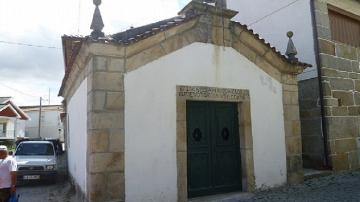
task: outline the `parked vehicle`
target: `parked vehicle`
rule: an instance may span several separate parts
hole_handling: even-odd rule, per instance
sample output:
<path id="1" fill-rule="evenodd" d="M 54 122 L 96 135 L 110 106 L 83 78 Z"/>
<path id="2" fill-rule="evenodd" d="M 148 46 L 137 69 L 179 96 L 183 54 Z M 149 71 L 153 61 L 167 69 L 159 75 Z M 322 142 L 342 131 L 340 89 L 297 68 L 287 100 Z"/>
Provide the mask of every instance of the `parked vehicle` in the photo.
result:
<path id="1" fill-rule="evenodd" d="M 55 150 L 55 152 L 57 155 L 62 154 L 64 153 L 63 146 L 60 140 L 59 139 L 41 138 L 21 138 L 16 141 L 16 146 L 18 146 L 21 142 L 30 141 L 48 141 L 52 143 L 53 143 Z"/>
<path id="2" fill-rule="evenodd" d="M 17 162 L 18 168 L 17 177 L 20 182 L 23 181 L 46 180 L 46 181 L 55 182 L 57 177 L 57 160 L 56 155 L 55 148 L 52 142 L 48 141 L 24 141 L 19 143 L 16 149 L 15 154 L 15 158 Z"/>

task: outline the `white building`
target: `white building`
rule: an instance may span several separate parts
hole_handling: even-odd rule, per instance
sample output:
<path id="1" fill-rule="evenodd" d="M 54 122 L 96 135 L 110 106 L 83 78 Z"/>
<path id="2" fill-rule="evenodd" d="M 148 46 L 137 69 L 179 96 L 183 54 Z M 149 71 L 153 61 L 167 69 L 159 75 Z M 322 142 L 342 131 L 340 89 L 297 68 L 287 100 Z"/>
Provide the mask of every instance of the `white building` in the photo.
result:
<path id="1" fill-rule="evenodd" d="M 190 2 L 176 17 L 104 37 L 102 31 L 103 25 L 98 7 L 95 11 L 91 36 L 83 37 L 63 36 L 65 75 L 59 94 L 63 96 L 67 115 L 68 162 L 70 174 L 79 192 L 83 194 L 85 201 L 97 202 L 116 201 L 138 202 L 145 201 L 167 202 L 186 201 L 190 198 L 237 191 L 247 192 L 282 185 L 286 183 L 300 183 L 303 179 L 301 156 L 300 121 L 297 94 L 298 89 L 296 76 L 310 65 L 292 60 L 279 53 L 245 26 L 231 20 L 238 12 L 218 6 L 209 5 L 198 0 Z M 98 6 L 99 1 L 93 1 Z"/>
<path id="2" fill-rule="evenodd" d="M 0 140 L 15 140 L 19 137 L 24 137 L 24 132 L 25 131 L 20 128 L 16 127 L 17 123 L 20 122 L 25 122 L 30 120 L 30 118 L 28 115 L 12 102 L 11 97 L 0 97 Z"/>
<path id="3" fill-rule="evenodd" d="M 63 113 L 63 109 L 61 105 L 43 105 L 41 111 L 40 132 L 39 136 L 39 114 L 40 106 L 24 106 L 20 108 L 27 113 L 31 120 L 23 123 L 19 123 L 19 128 L 24 128 L 25 133 L 25 137 L 32 138 L 44 138 L 59 139 L 64 142 L 64 136 L 63 125 L 60 118 L 60 114 Z"/>

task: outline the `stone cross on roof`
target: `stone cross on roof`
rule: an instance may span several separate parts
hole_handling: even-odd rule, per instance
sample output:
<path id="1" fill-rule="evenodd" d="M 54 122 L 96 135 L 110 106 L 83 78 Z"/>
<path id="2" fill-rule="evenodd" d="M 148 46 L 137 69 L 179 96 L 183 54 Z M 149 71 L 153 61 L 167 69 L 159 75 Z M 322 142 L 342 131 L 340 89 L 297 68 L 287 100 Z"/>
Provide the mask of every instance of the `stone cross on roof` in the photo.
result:
<path id="1" fill-rule="evenodd" d="M 298 53 L 294 44 L 292 40 L 293 34 L 294 36 L 293 32 L 289 31 L 288 33 L 287 31 L 287 36 L 289 39 L 287 47 L 286 53 L 285 53 L 289 60 L 294 61 L 292 62 L 296 62 L 298 61 L 298 57 L 297 59 L 296 56 Z"/>
<path id="2" fill-rule="evenodd" d="M 92 38 L 97 39 L 101 37 L 104 37 L 104 32 L 103 34 L 102 30 L 104 27 L 104 25 L 100 11 L 99 6 L 101 4 L 101 0 L 93 0 L 93 2 L 96 7 L 94 12 L 92 21 L 90 29 L 92 29 L 91 36 Z"/>

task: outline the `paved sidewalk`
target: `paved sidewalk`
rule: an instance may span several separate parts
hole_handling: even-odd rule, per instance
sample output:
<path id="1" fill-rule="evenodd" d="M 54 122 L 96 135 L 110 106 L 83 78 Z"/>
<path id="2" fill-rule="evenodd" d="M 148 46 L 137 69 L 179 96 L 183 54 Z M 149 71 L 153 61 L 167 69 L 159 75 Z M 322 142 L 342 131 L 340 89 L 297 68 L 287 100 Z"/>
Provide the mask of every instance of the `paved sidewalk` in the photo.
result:
<path id="1" fill-rule="evenodd" d="M 360 202 L 360 171 L 355 171 L 353 172 L 346 172 L 335 174 L 329 176 L 307 180 L 301 185 L 291 186 L 287 186 L 267 191 L 255 193 L 254 197 L 251 199 L 245 201 L 248 202 L 314 202 Z"/>

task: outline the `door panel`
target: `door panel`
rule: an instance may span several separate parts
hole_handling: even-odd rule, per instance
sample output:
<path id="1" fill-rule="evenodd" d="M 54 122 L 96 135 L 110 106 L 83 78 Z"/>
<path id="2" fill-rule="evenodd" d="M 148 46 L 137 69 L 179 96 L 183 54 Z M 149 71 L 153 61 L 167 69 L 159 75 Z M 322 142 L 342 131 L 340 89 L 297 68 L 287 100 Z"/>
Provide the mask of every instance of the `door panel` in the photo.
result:
<path id="1" fill-rule="evenodd" d="M 241 174 L 239 141 L 236 103 L 204 102 L 187 102 L 187 135 L 188 151 L 188 195 L 191 197 L 214 194 L 239 190 L 241 189 Z"/>
<path id="2" fill-rule="evenodd" d="M 188 138 L 187 136 L 188 152 L 188 161 L 193 163 L 188 164 L 188 183 L 189 191 L 194 192 L 198 192 L 202 190 L 211 188 L 211 164 L 210 139 L 207 120 L 206 118 L 208 113 L 206 106 L 202 105 L 199 103 L 193 103 L 191 106 L 190 104 L 188 109 L 192 115 L 187 117 L 187 130 Z"/>
<path id="3" fill-rule="evenodd" d="M 240 160 L 239 137 L 237 130 L 237 121 L 236 104 L 230 103 L 216 103 L 215 112 L 214 116 L 215 118 L 216 129 L 215 140 L 216 141 L 213 149 L 215 154 L 213 161 L 215 167 L 214 171 L 215 181 L 215 186 L 224 188 L 228 187 L 230 190 L 233 186 L 235 190 L 240 184 L 241 174 L 240 176 L 241 170 L 239 160 Z"/>
<path id="4" fill-rule="evenodd" d="M 191 190 L 195 190 L 194 191 L 198 190 L 207 189 L 211 188 L 211 184 L 209 176 L 210 176 L 210 164 L 209 159 L 210 161 L 209 154 L 206 152 L 201 152 L 195 153 L 195 152 L 191 154 L 190 154 L 188 160 L 193 163 L 191 163 L 189 169 L 190 172 L 188 173 L 190 181 L 189 179 L 188 183 L 190 188 L 191 186 Z"/>

